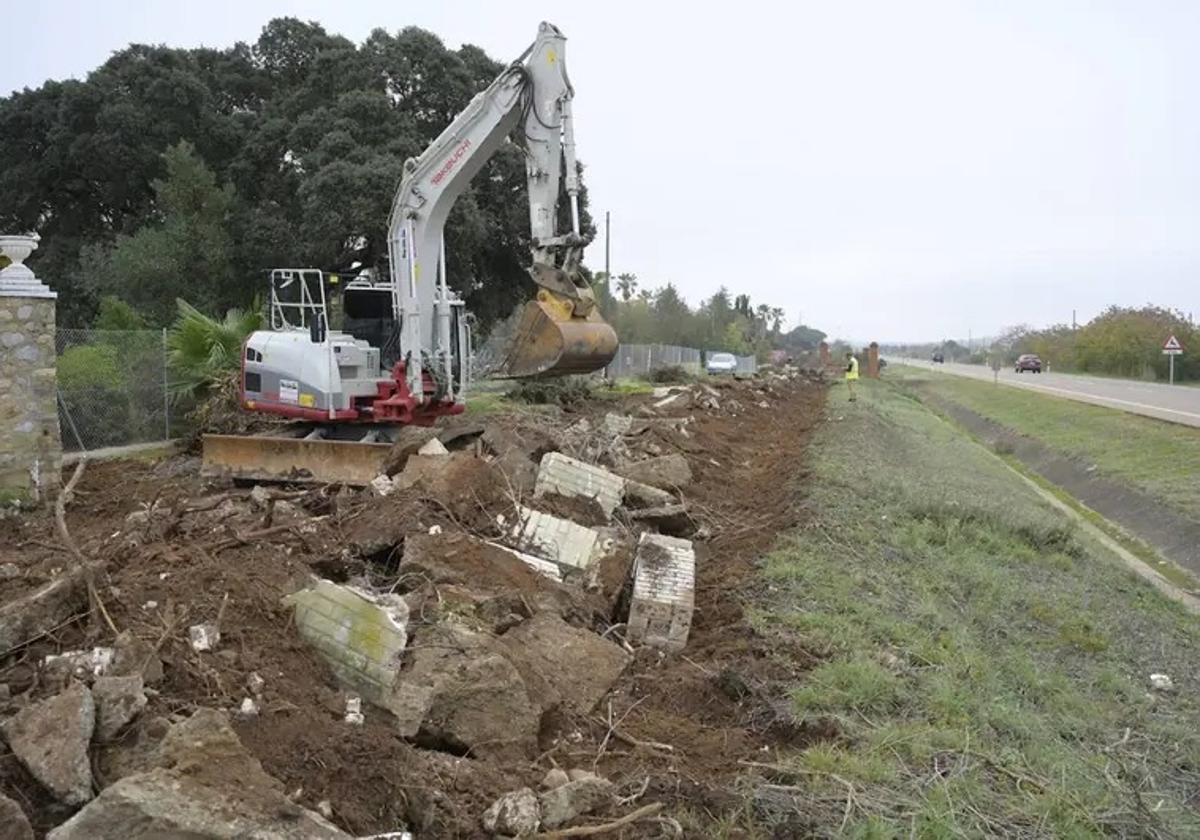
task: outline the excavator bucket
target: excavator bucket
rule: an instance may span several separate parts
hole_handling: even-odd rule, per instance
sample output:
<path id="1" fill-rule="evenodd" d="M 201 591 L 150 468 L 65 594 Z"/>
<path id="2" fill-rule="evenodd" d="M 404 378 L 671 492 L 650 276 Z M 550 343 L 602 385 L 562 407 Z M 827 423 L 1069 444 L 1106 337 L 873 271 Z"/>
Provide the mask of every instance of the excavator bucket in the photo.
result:
<path id="1" fill-rule="evenodd" d="M 590 373 L 606 366 L 616 354 L 619 343 L 615 332 L 595 308 L 584 317 L 573 314 L 569 303 L 564 304 L 553 295 L 542 290 L 536 300 L 526 303 L 514 332 L 506 357 L 493 375 L 499 378 L 528 378 L 561 376 Z"/>

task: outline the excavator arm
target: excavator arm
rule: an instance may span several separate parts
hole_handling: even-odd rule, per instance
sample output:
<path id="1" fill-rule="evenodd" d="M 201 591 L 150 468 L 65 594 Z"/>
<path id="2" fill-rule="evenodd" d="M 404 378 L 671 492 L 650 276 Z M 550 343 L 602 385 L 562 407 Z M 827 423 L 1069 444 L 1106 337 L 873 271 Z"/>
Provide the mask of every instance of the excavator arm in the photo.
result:
<path id="1" fill-rule="evenodd" d="M 419 157 L 408 161 L 393 203 L 388 233 L 393 311 L 400 326 L 400 341 L 410 390 L 420 395 L 423 372 L 427 367 L 438 380 L 451 382 L 456 344 L 452 334 L 452 306 L 457 300 L 447 285 L 442 230 L 452 206 L 474 176 L 514 132 L 525 153 L 532 249 L 530 273 L 538 288 L 537 299 L 526 304 L 520 314 L 507 351 L 494 375 L 516 378 L 588 372 L 606 366 L 618 347 L 615 332 L 599 315 L 591 288 L 577 270 L 585 240 L 579 233 L 578 182 L 571 106 L 574 93 L 565 68 L 565 37 L 553 24 L 541 23 L 536 41 L 477 96 Z M 558 231 L 560 187 L 570 200 L 571 230 Z"/>

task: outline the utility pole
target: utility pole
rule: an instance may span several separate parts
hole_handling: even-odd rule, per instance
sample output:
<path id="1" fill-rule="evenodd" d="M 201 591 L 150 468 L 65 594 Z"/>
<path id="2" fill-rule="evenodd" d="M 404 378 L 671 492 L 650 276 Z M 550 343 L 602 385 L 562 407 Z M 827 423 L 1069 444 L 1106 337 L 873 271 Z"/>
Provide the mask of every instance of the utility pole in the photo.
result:
<path id="1" fill-rule="evenodd" d="M 1076 312 L 1074 308 L 1072 311 L 1072 329 L 1073 331 L 1077 329 Z"/>
<path id="2" fill-rule="evenodd" d="M 606 210 L 605 217 L 605 276 L 606 282 L 611 290 L 610 255 L 610 219 L 611 213 Z"/>

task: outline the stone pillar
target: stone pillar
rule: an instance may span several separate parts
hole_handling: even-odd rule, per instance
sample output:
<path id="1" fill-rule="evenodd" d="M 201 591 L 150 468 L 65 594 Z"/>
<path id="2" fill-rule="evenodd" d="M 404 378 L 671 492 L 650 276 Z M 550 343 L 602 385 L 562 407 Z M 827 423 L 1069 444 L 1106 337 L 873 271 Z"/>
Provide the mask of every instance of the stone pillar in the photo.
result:
<path id="1" fill-rule="evenodd" d="M 880 374 L 879 361 L 879 346 L 877 342 L 871 342 L 867 351 L 866 376 L 870 378 L 878 379 Z"/>
<path id="2" fill-rule="evenodd" d="M 819 360 L 821 368 L 825 368 L 829 367 L 831 361 L 830 356 L 830 347 L 828 343 L 824 341 L 822 341 L 819 346 Z"/>
<path id="3" fill-rule="evenodd" d="M 10 262 L 0 273 L 0 503 L 36 504 L 47 499 L 59 487 L 62 455 L 56 396 L 55 293 L 45 286 L 23 262 L 37 246 L 39 239 L 35 236 L 0 235 L 0 251 Z"/>

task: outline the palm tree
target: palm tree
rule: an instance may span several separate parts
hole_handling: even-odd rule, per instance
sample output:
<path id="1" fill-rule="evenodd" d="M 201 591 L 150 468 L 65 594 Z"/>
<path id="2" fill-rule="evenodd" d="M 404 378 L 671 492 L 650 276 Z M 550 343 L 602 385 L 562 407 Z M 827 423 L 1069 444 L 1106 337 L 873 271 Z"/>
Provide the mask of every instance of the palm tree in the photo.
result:
<path id="1" fill-rule="evenodd" d="M 261 327 L 263 319 L 258 305 L 248 311 L 230 309 L 221 321 L 206 315 L 182 299 L 177 299 L 178 317 L 167 334 L 168 359 L 173 375 L 170 389 L 173 400 L 203 395 L 231 372 L 239 369 L 243 343 L 249 334 Z"/>

